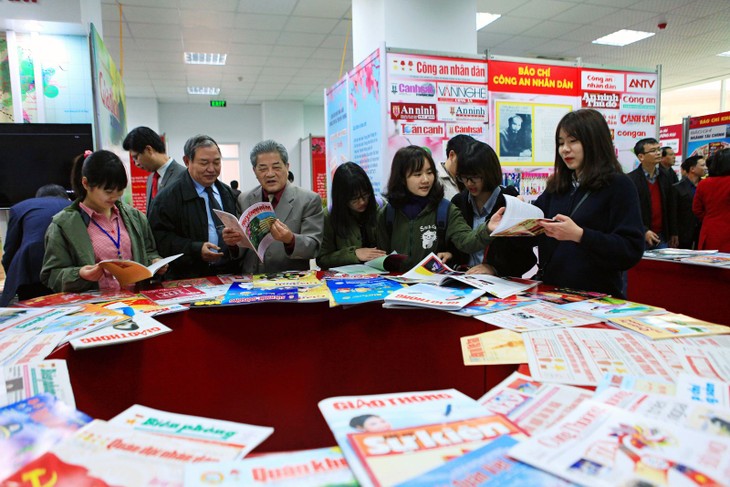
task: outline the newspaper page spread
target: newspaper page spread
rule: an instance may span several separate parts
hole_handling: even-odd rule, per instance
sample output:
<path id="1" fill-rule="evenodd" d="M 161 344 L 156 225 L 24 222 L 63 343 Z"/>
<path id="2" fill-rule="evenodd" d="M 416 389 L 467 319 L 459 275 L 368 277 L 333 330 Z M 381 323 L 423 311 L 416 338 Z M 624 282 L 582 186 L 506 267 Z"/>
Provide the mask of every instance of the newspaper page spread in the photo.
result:
<path id="1" fill-rule="evenodd" d="M 704 378 L 689 374 L 682 373 L 677 376 L 676 393 L 678 398 L 693 402 L 705 403 L 730 408 L 730 383 L 714 379 Z"/>
<path id="2" fill-rule="evenodd" d="M 728 350 L 724 348 L 711 348 L 699 346 L 693 346 L 681 344 L 674 344 L 673 348 L 678 355 L 681 361 L 685 372 L 705 378 L 716 379 L 730 383 L 730 354 Z"/>
<path id="3" fill-rule="evenodd" d="M 519 332 L 524 332 L 547 329 L 579 326 L 601 322 L 601 319 L 593 317 L 588 314 L 576 311 L 565 310 L 558 306 L 548 303 L 540 302 L 534 304 L 483 315 L 475 316 L 479 320 L 503 328 Z"/>
<path id="4" fill-rule="evenodd" d="M 46 360 L 0 368 L 0 407 L 20 401 L 42 393 L 51 394 L 71 407 L 75 408 L 75 401 L 68 372 L 66 360 Z"/>
<path id="5" fill-rule="evenodd" d="M 504 329 L 498 329 L 476 335 L 461 337 L 460 341 L 465 365 L 484 365 L 507 364 L 516 364 L 527 363 L 527 355 L 521 335 L 519 333 Z"/>

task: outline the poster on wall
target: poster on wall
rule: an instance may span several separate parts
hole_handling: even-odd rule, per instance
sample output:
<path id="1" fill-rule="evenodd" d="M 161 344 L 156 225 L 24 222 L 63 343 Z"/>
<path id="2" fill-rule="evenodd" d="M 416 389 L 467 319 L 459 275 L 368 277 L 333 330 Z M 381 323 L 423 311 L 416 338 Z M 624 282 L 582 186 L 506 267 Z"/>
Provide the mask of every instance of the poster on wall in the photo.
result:
<path id="1" fill-rule="evenodd" d="M 658 137 L 658 122 L 657 111 L 659 83 L 656 73 L 646 73 L 582 68 L 581 73 L 581 108 L 593 108 L 601 112 L 607 120 L 613 139 L 619 161 L 626 172 L 633 170 L 638 164 L 633 148 L 637 141 L 643 138 Z"/>
<path id="2" fill-rule="evenodd" d="M 492 121 L 491 128 L 494 147 L 500 159 L 502 166 L 539 167 L 553 167 L 555 159 L 555 129 L 560 119 L 567 113 L 579 107 L 578 91 L 579 83 L 577 68 L 569 66 L 547 65 L 518 62 L 490 60 L 489 65 L 489 84 Z"/>
<path id="3" fill-rule="evenodd" d="M 730 112 L 719 113 L 690 118 L 687 145 L 687 156 L 700 155 L 707 159 L 719 150 L 730 147 Z"/>
<path id="4" fill-rule="evenodd" d="M 17 50 L 18 74 L 19 78 L 23 123 L 37 123 L 41 121 L 39 118 L 37 96 L 35 73 L 35 59 L 32 46 L 31 34 L 21 33 L 16 33 L 15 37 Z"/>
<path id="5" fill-rule="evenodd" d="M 14 121 L 13 112 L 13 103 L 10 80 L 10 73 L 8 53 L 6 34 L 0 31 L 0 123 L 11 123 Z"/>
<path id="6" fill-rule="evenodd" d="M 683 150 L 683 124 L 674 124 L 676 125 L 662 126 L 660 128 L 660 143 L 662 147 L 671 147 L 675 154 L 675 165 L 680 165 L 683 160 L 682 150 Z"/>
<path id="7" fill-rule="evenodd" d="M 91 23 L 92 74 L 95 96 L 95 108 L 96 146 L 117 153 L 127 168 L 128 176 L 130 173 L 127 152 L 122 149 L 122 142 L 127 133 L 126 120 L 126 101 L 123 82 L 122 78 L 111 56 L 107 50 L 96 28 Z M 127 204 L 132 204 L 132 198 L 131 185 L 127 185 L 123 198 Z"/>
<path id="8" fill-rule="evenodd" d="M 409 145 L 418 145 L 429 149 L 436 163 L 446 160 L 445 147 L 449 139 L 460 134 L 469 135 L 486 143 L 488 115 L 487 64 L 484 59 L 416 54 L 390 51 L 387 56 L 387 104 L 388 118 L 386 125 L 388 144 L 387 164 L 389 165 L 397 149 Z"/>
<path id="9" fill-rule="evenodd" d="M 339 165 L 350 160 L 350 143 L 348 117 L 347 74 L 340 81 L 325 91 L 326 149 L 326 160 L 328 180 L 331 180 L 333 173 Z"/>
<path id="10" fill-rule="evenodd" d="M 382 155 L 383 145 L 382 131 L 381 90 L 381 75 L 382 49 L 377 49 L 348 73 L 348 85 L 349 119 L 352 161 L 361 166 L 369 176 L 376 194 L 381 193 L 384 172 Z"/>
<path id="11" fill-rule="evenodd" d="M 325 137 L 317 136 L 312 136 L 308 139 L 310 141 L 312 189 L 315 193 L 319 194 L 322 199 L 324 207 L 327 205 L 327 175 L 325 151 Z"/>

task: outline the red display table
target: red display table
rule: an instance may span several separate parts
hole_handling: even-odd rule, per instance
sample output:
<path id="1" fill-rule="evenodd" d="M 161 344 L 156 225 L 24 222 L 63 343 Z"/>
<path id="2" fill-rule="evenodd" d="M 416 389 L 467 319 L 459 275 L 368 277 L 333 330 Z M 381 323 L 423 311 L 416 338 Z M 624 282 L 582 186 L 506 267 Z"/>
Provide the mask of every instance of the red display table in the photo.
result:
<path id="1" fill-rule="evenodd" d="M 455 388 L 476 399 L 515 370 L 518 366 L 463 366 L 459 337 L 483 332 L 493 328 L 477 320 L 431 310 L 386 310 L 378 303 L 331 309 L 324 303 L 294 304 L 277 303 L 202 309 L 158 317 L 174 331 L 165 335 L 132 343 L 75 351 L 65 346 L 48 358 L 67 359 L 77 408 L 96 418 L 108 419 L 135 403 L 168 411 L 273 427 L 276 431 L 255 451 L 280 451 L 330 446 L 336 443 L 317 407 L 317 402 L 326 397 Z"/>
<path id="2" fill-rule="evenodd" d="M 730 269 L 688 264 L 679 262 L 642 259 L 640 263 L 628 272 L 628 283 L 627 296 L 629 300 L 662 307 L 673 312 L 680 313 L 711 322 L 730 325 Z"/>

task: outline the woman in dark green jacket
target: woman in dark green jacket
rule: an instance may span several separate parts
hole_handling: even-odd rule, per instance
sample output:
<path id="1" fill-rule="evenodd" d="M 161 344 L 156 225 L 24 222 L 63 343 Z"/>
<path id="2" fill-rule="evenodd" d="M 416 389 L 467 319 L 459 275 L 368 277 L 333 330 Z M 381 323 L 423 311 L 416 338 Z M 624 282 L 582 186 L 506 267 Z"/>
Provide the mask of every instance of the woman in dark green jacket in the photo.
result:
<path id="1" fill-rule="evenodd" d="M 360 166 L 352 162 L 346 162 L 338 167 L 333 176 L 331 192 L 331 210 L 325 214 L 323 237 L 317 263 L 322 269 L 365 262 L 385 255 L 384 251 L 376 248 L 376 238 L 375 234 L 376 216 L 379 205 L 369 178 Z"/>
<path id="2" fill-rule="evenodd" d="M 76 160 L 72 173 L 72 185 L 77 197 L 71 205 L 54 216 L 45 236 L 45 251 L 41 277 L 42 283 L 57 292 L 78 292 L 96 289 L 118 290 L 121 286 L 109 273 L 99 266 L 98 262 L 108 259 L 120 259 L 133 260 L 147 266 L 160 259 L 150 227 L 145 216 L 134 208 L 119 201 L 128 182 L 126 171 L 119 157 L 108 151 L 102 150 L 92 153 L 88 152 Z M 163 273 L 168 269 L 165 265 L 157 273 Z"/>

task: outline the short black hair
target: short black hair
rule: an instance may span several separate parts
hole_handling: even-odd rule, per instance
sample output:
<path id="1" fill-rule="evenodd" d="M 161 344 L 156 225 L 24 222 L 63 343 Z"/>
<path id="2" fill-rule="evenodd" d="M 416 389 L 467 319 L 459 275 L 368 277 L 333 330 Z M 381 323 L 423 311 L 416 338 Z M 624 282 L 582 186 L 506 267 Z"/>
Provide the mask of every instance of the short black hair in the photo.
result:
<path id="1" fill-rule="evenodd" d="M 57 184 L 48 184 L 40 187 L 37 191 L 35 195 L 36 198 L 45 197 L 58 197 L 68 199 L 68 195 L 65 189 L 61 186 Z"/>
<path id="2" fill-rule="evenodd" d="M 118 190 L 122 190 L 127 187 L 128 181 L 126 171 L 122 162 L 115 153 L 105 150 L 99 150 L 91 154 L 85 158 L 81 155 L 76 158 L 72 172 L 72 187 L 76 195 L 77 199 L 81 200 L 85 199 L 87 192 L 82 183 L 82 178 L 86 176 L 87 184 L 91 187 L 99 187 L 105 189 Z"/>
<path id="3" fill-rule="evenodd" d="M 645 138 L 639 140 L 635 145 L 633 151 L 636 156 L 644 153 L 644 147 L 649 144 L 658 144 L 659 142 L 654 138 Z"/>
<path id="4" fill-rule="evenodd" d="M 128 133 L 124 140 L 122 146 L 125 151 L 133 150 L 136 152 L 143 152 L 148 145 L 154 150 L 159 153 L 166 153 L 165 144 L 159 135 L 149 127 L 141 126 L 135 128 Z"/>
<path id="5" fill-rule="evenodd" d="M 686 172 L 688 172 L 695 166 L 696 166 L 699 161 L 700 160 L 704 157 L 700 155 L 696 155 L 694 156 L 689 157 L 683 161 L 681 165 L 681 169 Z"/>
<path id="6" fill-rule="evenodd" d="M 239 184 L 237 180 L 232 180 L 230 184 L 231 188 L 235 190 L 236 189 L 238 189 Z"/>
<path id="7" fill-rule="evenodd" d="M 668 149 L 669 150 L 673 150 L 672 147 L 666 146 L 662 147 L 661 148 L 661 155 L 662 157 L 666 157 Z"/>
<path id="8" fill-rule="evenodd" d="M 472 137 L 465 134 L 460 134 L 453 137 L 447 142 L 446 149 L 446 156 L 447 158 L 452 150 L 459 159 L 460 155 L 468 146 L 477 141 Z"/>

